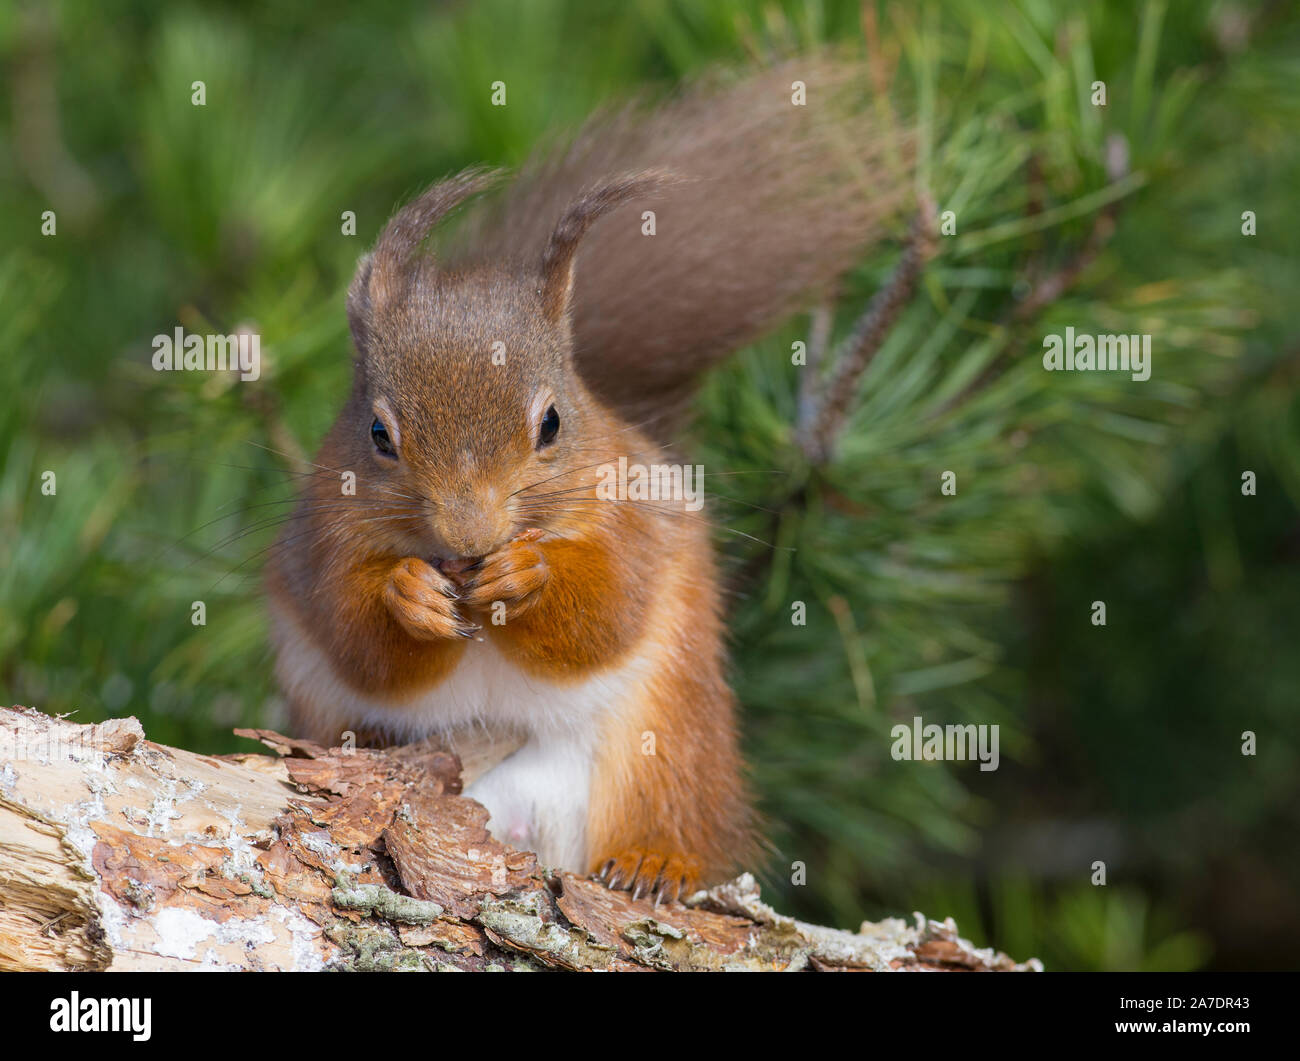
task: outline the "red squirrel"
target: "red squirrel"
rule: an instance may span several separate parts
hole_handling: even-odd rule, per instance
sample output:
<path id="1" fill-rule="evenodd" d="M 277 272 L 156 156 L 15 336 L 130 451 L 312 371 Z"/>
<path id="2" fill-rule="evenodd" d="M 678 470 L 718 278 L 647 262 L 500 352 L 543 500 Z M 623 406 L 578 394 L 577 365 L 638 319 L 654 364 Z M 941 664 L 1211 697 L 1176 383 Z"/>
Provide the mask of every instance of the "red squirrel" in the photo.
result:
<path id="1" fill-rule="evenodd" d="M 795 61 L 724 88 L 694 89 L 654 111 L 639 105 L 596 120 L 563 151 L 527 166 L 504 197 L 468 221 L 451 251 L 431 253 L 422 244 L 448 213 L 484 190 L 491 177 L 475 169 L 435 185 L 396 213 L 358 267 L 346 303 L 356 354 L 351 394 L 322 445 L 296 511 L 273 552 L 267 578 L 279 677 L 298 733 L 334 744 L 350 728 L 399 742 L 477 725 L 515 728 L 524 744 L 465 791 L 488 807 L 492 833 L 558 867 L 598 875 L 610 886 L 670 902 L 741 867 L 756 851 L 755 820 L 743 776 L 734 699 L 726 680 L 723 605 L 707 521 L 678 500 L 621 500 L 600 489 L 620 457 L 643 467 L 679 463 L 663 441 L 705 368 L 774 326 L 853 264 L 899 199 L 900 181 L 883 179 L 885 143 L 850 102 L 861 72 L 826 58 Z"/>

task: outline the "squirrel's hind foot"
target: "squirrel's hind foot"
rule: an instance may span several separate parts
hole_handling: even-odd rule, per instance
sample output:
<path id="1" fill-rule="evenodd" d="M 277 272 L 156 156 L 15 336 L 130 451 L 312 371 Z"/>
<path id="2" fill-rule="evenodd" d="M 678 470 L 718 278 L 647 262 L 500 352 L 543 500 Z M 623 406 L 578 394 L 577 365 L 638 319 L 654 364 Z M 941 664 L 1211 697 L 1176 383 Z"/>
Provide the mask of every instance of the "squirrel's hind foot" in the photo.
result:
<path id="1" fill-rule="evenodd" d="M 698 863 L 692 857 L 665 853 L 651 849 L 634 847 L 625 849 L 609 857 L 597 861 L 599 879 L 611 889 L 630 891 L 635 900 L 653 894 L 655 905 L 672 902 L 695 891 L 699 883 Z"/>

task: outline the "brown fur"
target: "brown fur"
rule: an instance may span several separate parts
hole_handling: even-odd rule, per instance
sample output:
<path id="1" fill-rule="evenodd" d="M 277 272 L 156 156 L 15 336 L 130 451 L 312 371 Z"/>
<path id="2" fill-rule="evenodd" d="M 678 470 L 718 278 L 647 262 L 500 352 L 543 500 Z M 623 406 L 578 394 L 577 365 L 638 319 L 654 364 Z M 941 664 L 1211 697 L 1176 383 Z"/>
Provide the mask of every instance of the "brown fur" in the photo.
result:
<path id="1" fill-rule="evenodd" d="M 623 207 L 584 239 L 577 257 L 572 312 L 575 349 L 580 372 L 593 393 L 614 406 L 628 422 L 650 425 L 653 433 L 674 425 L 704 370 L 806 305 L 854 264 L 899 210 L 911 189 L 903 175 L 891 172 L 891 160 L 908 158 L 909 139 L 883 129 L 866 102 L 866 73 L 859 62 L 822 55 L 801 57 L 739 80 L 715 78 L 687 89 L 658 109 L 640 102 L 595 118 L 565 144 L 539 154 L 499 201 L 484 205 L 456 241 L 455 260 L 485 262 L 537 252 L 550 236 L 552 224 L 576 191 L 625 171 L 654 168 L 676 175 L 678 184 Z M 656 212 L 656 236 L 642 236 L 640 216 L 647 208 Z M 791 86 L 796 79 L 807 84 L 807 105 L 791 105 Z"/>
<path id="2" fill-rule="evenodd" d="M 636 108 L 596 122 L 565 155 L 533 167 L 506 199 L 467 227 L 475 248 L 443 262 L 420 249 L 429 229 L 493 178 L 473 170 L 435 186 L 397 213 L 359 268 L 347 301 L 357 357 L 352 393 L 324 442 L 295 517 L 277 545 L 268 574 L 279 646 L 305 636 L 327 655 L 335 678 L 358 693 L 397 706 L 452 675 L 472 634 L 489 638 L 518 668 L 560 687 L 609 669 L 650 643 L 665 661 L 599 735 L 587 827 L 591 864 L 611 884 L 668 898 L 727 872 L 754 852 L 753 820 L 743 782 L 732 695 L 724 679 L 722 612 L 706 523 L 668 502 L 615 503 L 596 498 L 597 467 L 623 456 L 645 465 L 671 461 L 652 433 L 670 420 L 704 366 L 784 317 L 808 292 L 832 282 L 873 234 L 900 190 L 875 186 L 879 148 L 845 102 L 852 72 L 822 59 L 765 73 L 719 94 L 692 93 L 654 114 Z M 325 741 L 353 722 L 288 690 L 296 728 Z M 552 402 L 562 425 L 553 445 L 540 445 L 538 418 Z M 377 415 L 392 437 L 397 459 L 378 453 L 369 428 Z M 796 76 L 809 81 L 809 107 L 791 107 L 789 82 Z M 658 211 L 658 236 L 641 236 L 643 209 Z M 356 474 L 355 497 L 339 490 L 344 472 Z M 494 601 L 507 609 L 504 626 L 488 621 Z M 492 363 L 495 343 L 504 343 L 505 365 Z M 645 734 L 654 736 L 656 754 L 644 755 Z"/>

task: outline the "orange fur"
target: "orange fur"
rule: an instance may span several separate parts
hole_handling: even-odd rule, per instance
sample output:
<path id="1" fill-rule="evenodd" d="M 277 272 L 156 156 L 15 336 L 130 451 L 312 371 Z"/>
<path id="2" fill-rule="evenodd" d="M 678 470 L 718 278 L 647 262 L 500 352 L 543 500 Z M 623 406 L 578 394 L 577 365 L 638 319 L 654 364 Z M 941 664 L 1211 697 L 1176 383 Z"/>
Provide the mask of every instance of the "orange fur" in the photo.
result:
<path id="1" fill-rule="evenodd" d="M 655 672 L 634 708 L 609 721 L 602 736 L 596 765 L 589 823 L 592 850 L 591 871 L 603 874 L 612 884 L 669 900 L 693 890 L 700 882 L 717 880 L 757 853 L 753 818 L 742 777 L 733 697 L 724 677 L 720 609 L 711 559 L 697 540 L 673 586 L 667 655 L 679 665 Z"/>
<path id="2" fill-rule="evenodd" d="M 622 457 L 646 465 L 674 461 L 651 432 L 674 420 L 703 368 L 769 328 L 848 267 L 901 195 L 906 182 L 880 180 L 887 144 L 849 104 L 858 71 L 829 60 L 802 60 L 731 87 L 720 95 L 690 94 L 655 115 L 634 108 L 591 126 L 566 153 L 528 169 L 509 196 L 467 228 L 471 244 L 447 267 L 421 249 L 432 226 L 491 180 L 475 170 L 435 185 L 395 215 L 359 266 L 347 300 L 357 357 L 352 391 L 320 451 L 295 514 L 275 547 L 267 576 L 281 676 L 297 730 L 329 743 L 346 727 L 437 727 L 449 700 L 478 705 L 509 677 L 507 703 L 530 709 L 534 687 L 591 742 L 538 728 L 560 748 L 553 760 L 515 759 L 523 777 L 567 784 L 569 763 L 587 763 L 575 800 L 546 806 L 582 805 L 585 869 L 602 873 L 609 884 L 669 899 L 728 872 L 755 852 L 753 820 L 742 776 L 733 698 L 724 678 L 724 630 L 706 520 L 675 502 L 611 501 L 597 494 L 598 470 Z M 793 109 L 787 98 L 792 68 L 822 104 Z M 643 235 L 640 217 L 652 204 L 661 221 L 653 240 Z M 607 686 L 619 699 L 598 711 Z M 577 850 L 563 833 L 556 849 Z"/>

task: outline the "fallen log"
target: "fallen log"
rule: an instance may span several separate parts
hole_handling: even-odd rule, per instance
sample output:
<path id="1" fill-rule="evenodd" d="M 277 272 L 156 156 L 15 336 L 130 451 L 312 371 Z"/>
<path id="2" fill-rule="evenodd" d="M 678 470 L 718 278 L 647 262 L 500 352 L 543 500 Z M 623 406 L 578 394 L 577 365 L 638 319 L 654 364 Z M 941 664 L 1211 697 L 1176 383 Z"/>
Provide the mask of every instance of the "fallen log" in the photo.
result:
<path id="1" fill-rule="evenodd" d="M 484 807 L 458 793 L 490 759 L 461 744 L 458 755 L 429 744 L 382 750 L 328 748 L 261 730 L 238 731 L 275 752 L 206 756 L 149 742 L 134 717 L 83 726 L 24 708 L 0 709 L 0 970 L 186 970 L 559 969 L 582 970 L 1038 970 L 1036 959 L 1021 963 L 961 939 L 952 921 L 886 919 L 851 932 L 810 925 L 779 914 L 762 901 L 749 873 L 678 903 L 658 906 L 574 874 L 540 867 L 535 856 L 492 839 Z"/>

